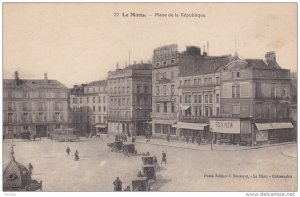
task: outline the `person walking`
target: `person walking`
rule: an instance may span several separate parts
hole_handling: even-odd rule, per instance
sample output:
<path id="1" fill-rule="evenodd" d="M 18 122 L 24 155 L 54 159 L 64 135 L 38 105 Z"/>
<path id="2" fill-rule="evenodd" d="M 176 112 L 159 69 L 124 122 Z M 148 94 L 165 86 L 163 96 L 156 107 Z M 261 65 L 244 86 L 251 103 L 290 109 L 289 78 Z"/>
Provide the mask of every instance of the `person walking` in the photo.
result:
<path id="1" fill-rule="evenodd" d="M 118 178 L 120 177 L 116 177 L 116 179 L 113 183 L 114 187 L 114 191 L 122 191 L 122 181 Z"/>
<path id="2" fill-rule="evenodd" d="M 187 144 L 189 141 L 189 136 L 187 134 L 186 139 Z"/>
<path id="3" fill-rule="evenodd" d="M 75 154 L 75 159 L 74 157 L 75 161 L 77 161 L 81 158 L 79 158 L 79 153 L 76 149 Z"/>
<path id="4" fill-rule="evenodd" d="M 68 157 L 69 155 L 71 151 L 72 150 L 68 147 L 67 146 L 66 151 Z"/>
<path id="5" fill-rule="evenodd" d="M 166 154 L 163 150 L 162 152 L 162 162 L 160 163 L 163 163 L 163 161 L 166 165 Z"/>
<path id="6" fill-rule="evenodd" d="M 32 164 L 30 163 L 29 162 L 28 167 L 29 173 L 32 174 L 33 168 Z"/>
<path id="7" fill-rule="evenodd" d="M 160 165 L 159 167 L 158 162 L 156 156 L 154 154 L 153 158 L 154 164 L 157 169 L 160 169 Z"/>

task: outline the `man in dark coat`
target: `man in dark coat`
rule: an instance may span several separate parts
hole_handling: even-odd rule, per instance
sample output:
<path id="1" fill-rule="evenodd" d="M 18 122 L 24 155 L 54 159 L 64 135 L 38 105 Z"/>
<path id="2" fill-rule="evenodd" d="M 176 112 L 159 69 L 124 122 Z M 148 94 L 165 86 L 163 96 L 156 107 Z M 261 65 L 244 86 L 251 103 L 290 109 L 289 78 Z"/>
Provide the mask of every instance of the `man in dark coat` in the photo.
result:
<path id="1" fill-rule="evenodd" d="M 163 163 L 163 161 L 166 165 L 166 154 L 163 150 L 162 152 L 162 162 L 160 163 Z"/>
<path id="2" fill-rule="evenodd" d="M 119 178 L 118 176 L 114 182 L 113 181 L 114 187 L 114 191 L 122 191 L 122 182 Z"/>

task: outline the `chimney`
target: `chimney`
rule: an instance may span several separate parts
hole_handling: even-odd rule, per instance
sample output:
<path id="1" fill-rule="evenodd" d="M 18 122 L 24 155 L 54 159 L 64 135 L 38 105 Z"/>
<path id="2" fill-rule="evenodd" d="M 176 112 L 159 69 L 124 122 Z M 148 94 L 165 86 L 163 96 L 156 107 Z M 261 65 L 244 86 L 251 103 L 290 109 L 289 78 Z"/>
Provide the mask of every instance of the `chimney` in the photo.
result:
<path id="1" fill-rule="evenodd" d="M 276 63 L 276 55 L 274 51 L 270 51 L 272 52 L 267 52 L 265 55 L 266 60 L 269 66 L 270 62 L 271 64 L 274 63 L 272 64 Z"/>
<path id="2" fill-rule="evenodd" d="M 15 71 L 15 84 L 18 85 L 19 85 L 19 78 L 18 71 Z"/>
<path id="3" fill-rule="evenodd" d="M 120 69 L 119 68 L 119 63 L 117 61 L 116 66 L 116 70 Z"/>
<path id="4" fill-rule="evenodd" d="M 48 83 L 48 80 L 47 73 L 44 73 L 44 82 L 47 83 Z"/>

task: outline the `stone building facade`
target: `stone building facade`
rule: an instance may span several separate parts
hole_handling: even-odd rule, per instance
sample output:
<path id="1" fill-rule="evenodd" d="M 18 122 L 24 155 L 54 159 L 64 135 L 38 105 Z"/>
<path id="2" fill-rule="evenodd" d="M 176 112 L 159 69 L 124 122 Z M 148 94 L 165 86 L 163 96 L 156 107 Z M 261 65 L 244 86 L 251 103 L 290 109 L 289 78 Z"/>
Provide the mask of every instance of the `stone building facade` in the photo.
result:
<path id="1" fill-rule="evenodd" d="M 51 133 L 55 128 L 65 128 L 69 126 L 69 106 L 68 99 L 69 89 L 65 86 L 56 80 L 49 80 L 45 72 L 44 79 L 33 80 L 31 79 L 20 79 L 17 71 L 15 74 L 15 79 L 3 79 L 3 135 L 8 138 L 13 137 L 18 137 L 22 134 L 20 133 L 29 131 L 32 135 L 44 137 Z"/>
<path id="2" fill-rule="evenodd" d="M 122 69 L 117 69 L 113 71 L 108 72 L 108 133 L 122 133 L 126 134 L 130 136 L 140 135 L 144 135 L 148 129 L 148 122 L 150 121 L 151 103 L 152 79 L 152 72 L 151 74 L 152 65 L 150 64 L 140 63 L 142 64 L 136 64 L 130 65 Z"/>

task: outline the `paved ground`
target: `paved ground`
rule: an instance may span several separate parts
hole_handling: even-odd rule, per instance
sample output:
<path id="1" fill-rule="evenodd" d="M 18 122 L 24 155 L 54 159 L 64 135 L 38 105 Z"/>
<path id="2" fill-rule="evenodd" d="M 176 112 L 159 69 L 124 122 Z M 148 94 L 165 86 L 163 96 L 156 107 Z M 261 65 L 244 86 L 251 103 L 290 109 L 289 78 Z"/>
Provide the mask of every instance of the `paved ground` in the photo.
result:
<path id="1" fill-rule="evenodd" d="M 149 152 L 156 155 L 159 160 L 161 159 L 161 151 L 164 150 L 167 154 L 167 165 L 161 165 L 161 169 L 157 174 L 157 181 L 151 187 L 151 191 L 293 191 L 297 190 L 297 158 L 282 153 L 292 153 L 296 152 L 297 144 L 291 144 L 246 150 L 232 151 L 203 150 L 187 148 L 184 148 L 147 143 L 137 143 L 136 147 L 139 153 Z M 33 178 L 39 180 L 43 180 L 43 191 L 112 191 L 113 187 L 112 183 L 118 175 L 123 182 L 123 188 L 131 183 L 132 178 L 135 177 L 141 166 L 141 160 L 140 156 L 136 156 L 127 158 L 122 154 L 109 152 L 107 145 L 108 139 L 103 138 L 101 139 L 83 139 L 79 142 L 56 142 L 46 139 L 42 139 L 42 141 L 33 141 L 29 142 L 23 141 L 14 142 L 15 146 L 15 156 L 17 161 L 25 164 L 32 163 L 34 167 Z M 9 152 L 11 144 L 11 140 L 5 140 L 3 144 L 3 163 L 9 162 Z M 74 153 L 76 149 L 79 151 L 80 161 L 74 162 Z M 67 157 L 65 151 L 67 145 L 72 149 L 71 156 Z M 288 175 L 289 178 L 277 178 L 271 175 Z"/>

